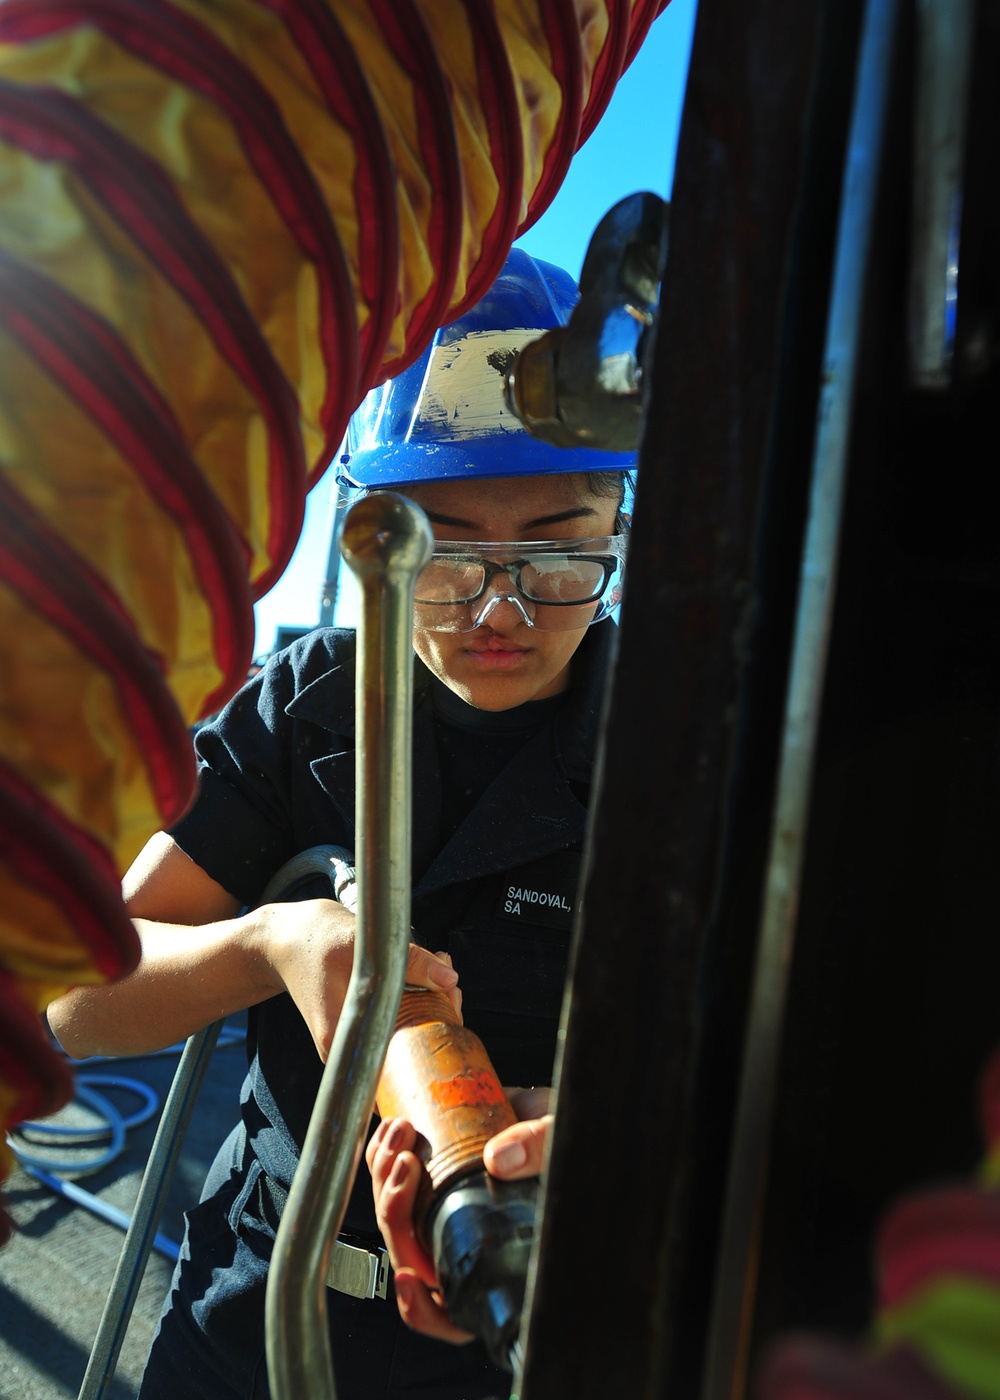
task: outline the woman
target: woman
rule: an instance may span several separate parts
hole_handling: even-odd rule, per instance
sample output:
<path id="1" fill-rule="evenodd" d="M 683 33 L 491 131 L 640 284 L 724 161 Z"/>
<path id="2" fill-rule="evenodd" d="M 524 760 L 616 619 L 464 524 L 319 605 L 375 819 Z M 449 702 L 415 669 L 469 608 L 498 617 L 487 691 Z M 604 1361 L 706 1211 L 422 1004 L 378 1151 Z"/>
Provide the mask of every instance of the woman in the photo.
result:
<path id="1" fill-rule="evenodd" d="M 371 395 L 352 423 L 346 465 L 356 486 L 402 490 L 427 513 L 436 540 L 434 557 L 418 581 L 415 626 L 413 926 L 407 981 L 447 991 L 482 1038 L 504 1084 L 544 1086 L 551 1077 L 597 729 L 624 567 L 624 462 L 533 442 L 502 408 L 502 371 L 519 344 L 567 318 L 577 293 L 567 274 L 515 252 L 484 301 L 439 335 L 419 363 Z M 69 1054 L 139 1054 L 175 1042 L 220 1017 L 249 1007 L 247 1077 L 239 1122 L 210 1170 L 199 1205 L 189 1213 L 185 1244 L 143 1382 L 140 1400 L 267 1396 L 263 1316 L 268 1260 L 352 969 L 353 916 L 324 892 L 289 903 L 257 904 L 268 879 L 294 854 L 317 844 L 354 844 L 354 635 L 323 628 L 276 656 L 198 736 L 199 788 L 195 806 L 173 830 L 153 837 L 125 877 L 124 893 L 144 948 L 137 972 L 110 987 L 76 989 L 49 1008 L 50 1024 Z M 506 1393 L 510 1378 L 492 1368 L 479 1342 L 464 1346 L 434 1300 L 425 1263 L 406 1246 L 405 1213 L 416 1165 L 408 1125 L 384 1125 L 368 1147 L 380 1201 L 398 1271 L 396 1302 L 327 1293 L 339 1397 L 423 1395 L 461 1400 Z M 369 1181 L 362 1171 L 344 1216 L 343 1241 L 374 1252 L 381 1246 Z M 544 1102 L 535 1094 L 522 1102 L 529 1119 L 492 1144 L 487 1163 L 520 1175 L 535 1159 L 503 1167 L 503 1155 L 538 1143 Z"/>

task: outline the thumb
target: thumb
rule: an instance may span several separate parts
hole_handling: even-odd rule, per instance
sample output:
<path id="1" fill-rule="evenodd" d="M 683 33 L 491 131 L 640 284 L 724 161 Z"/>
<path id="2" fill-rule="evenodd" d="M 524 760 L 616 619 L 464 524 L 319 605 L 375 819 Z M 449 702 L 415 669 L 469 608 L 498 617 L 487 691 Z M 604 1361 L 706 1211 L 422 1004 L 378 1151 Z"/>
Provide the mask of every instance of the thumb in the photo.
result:
<path id="1" fill-rule="evenodd" d="M 458 974 L 451 965 L 450 957 L 446 954 L 434 953 L 415 944 L 410 944 L 406 980 L 407 985 L 445 992 L 460 1015 L 461 1011 L 461 994 L 458 988 Z"/>
<path id="2" fill-rule="evenodd" d="M 484 1151 L 484 1163 L 490 1174 L 502 1179 L 520 1179 L 540 1174 L 543 1167 L 550 1129 L 553 1122 L 552 1114 L 541 1118 L 526 1120 L 515 1124 L 498 1134 L 486 1144 Z"/>

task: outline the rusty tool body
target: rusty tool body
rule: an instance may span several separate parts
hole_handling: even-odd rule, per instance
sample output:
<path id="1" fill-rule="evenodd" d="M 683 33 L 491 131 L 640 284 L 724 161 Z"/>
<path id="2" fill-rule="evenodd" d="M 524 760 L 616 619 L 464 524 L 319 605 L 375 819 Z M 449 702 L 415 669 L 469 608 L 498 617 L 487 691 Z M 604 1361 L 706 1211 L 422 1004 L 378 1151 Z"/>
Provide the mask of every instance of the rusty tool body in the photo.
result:
<path id="1" fill-rule="evenodd" d="M 377 1090 L 377 1108 L 381 1116 L 407 1118 L 418 1132 L 416 1152 L 426 1168 L 415 1209 L 415 1229 L 433 1261 L 447 1312 L 454 1324 L 481 1337 L 494 1363 L 513 1371 L 535 1215 L 537 1180 L 502 1182 L 491 1178 L 483 1167 L 483 1149 L 490 1138 L 517 1120 L 480 1039 L 462 1023 L 449 1000 L 440 992 L 406 989 Z"/>

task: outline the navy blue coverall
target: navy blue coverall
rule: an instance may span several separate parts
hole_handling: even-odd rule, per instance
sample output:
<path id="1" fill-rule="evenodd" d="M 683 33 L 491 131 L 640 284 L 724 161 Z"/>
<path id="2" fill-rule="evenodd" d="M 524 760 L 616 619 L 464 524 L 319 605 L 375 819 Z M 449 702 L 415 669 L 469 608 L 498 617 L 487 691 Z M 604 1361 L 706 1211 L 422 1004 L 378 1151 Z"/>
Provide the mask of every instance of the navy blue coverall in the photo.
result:
<path id="1" fill-rule="evenodd" d="M 493 715 L 467 707 L 416 662 L 413 749 L 413 939 L 426 948 L 450 952 L 460 978 L 465 1022 L 481 1037 L 504 1085 L 550 1084 L 604 682 L 617 627 L 610 620 L 591 627 L 574 659 L 569 689 L 561 695 Z M 299 1156 L 323 1069 L 309 1033 L 291 998 L 283 993 L 248 1011 L 248 1072 L 241 1095 L 241 1118 L 209 1172 L 200 1203 L 190 1212 L 182 1252 L 140 1392 L 140 1400 L 269 1396 L 264 1351 L 264 1299 L 268 1264 L 280 1214 Z M 291 857 L 316 844 L 354 845 L 354 632 L 322 628 L 276 656 L 198 736 L 199 786 L 195 805 L 171 833 L 185 852 L 241 903 L 252 908 L 271 876 Z M 468 1400 L 509 1394 L 510 1377 L 492 1367 L 480 1343 L 457 1347 L 411 1332 L 400 1322 L 394 1300 L 358 1300 L 327 1289 L 338 1400 L 425 1395 L 430 1400 Z M 344 1219 L 343 1237 L 374 1248 L 378 1240 L 368 1172 L 363 1164 Z"/>

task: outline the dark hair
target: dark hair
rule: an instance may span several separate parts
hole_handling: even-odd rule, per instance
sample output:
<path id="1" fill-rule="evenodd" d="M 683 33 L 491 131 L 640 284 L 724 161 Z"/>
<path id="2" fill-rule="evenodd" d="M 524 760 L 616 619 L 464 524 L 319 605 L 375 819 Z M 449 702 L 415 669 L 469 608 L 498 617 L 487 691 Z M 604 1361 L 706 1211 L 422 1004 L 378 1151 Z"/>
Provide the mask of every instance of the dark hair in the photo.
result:
<path id="1" fill-rule="evenodd" d="M 615 533 L 622 533 L 627 527 L 628 521 L 622 509 L 627 489 L 634 494 L 635 482 L 634 471 L 599 470 L 584 474 L 589 492 L 602 499 L 615 499 L 618 507 L 616 514 L 614 527 Z"/>

